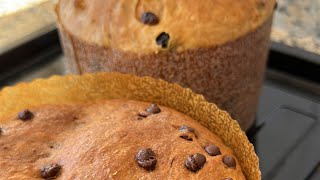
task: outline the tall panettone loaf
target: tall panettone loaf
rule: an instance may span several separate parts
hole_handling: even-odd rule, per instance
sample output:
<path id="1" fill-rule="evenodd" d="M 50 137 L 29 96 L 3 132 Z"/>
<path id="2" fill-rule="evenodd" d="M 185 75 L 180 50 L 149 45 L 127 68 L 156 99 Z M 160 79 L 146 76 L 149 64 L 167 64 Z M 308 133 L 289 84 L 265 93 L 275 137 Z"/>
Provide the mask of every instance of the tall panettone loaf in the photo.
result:
<path id="1" fill-rule="evenodd" d="M 244 0 L 240 1 L 228 0 L 123 0 L 60 0 L 56 9 L 61 39 L 65 53 L 68 57 L 68 64 L 72 72 L 79 73 L 102 71 L 116 71 L 135 74 L 142 76 L 146 75 L 164 79 L 170 82 L 176 82 L 183 86 L 188 87 L 205 96 L 207 100 L 217 103 L 220 107 L 227 110 L 240 124 L 245 131 L 254 121 L 255 111 L 266 62 L 273 11 L 275 4 L 275 0 Z"/>

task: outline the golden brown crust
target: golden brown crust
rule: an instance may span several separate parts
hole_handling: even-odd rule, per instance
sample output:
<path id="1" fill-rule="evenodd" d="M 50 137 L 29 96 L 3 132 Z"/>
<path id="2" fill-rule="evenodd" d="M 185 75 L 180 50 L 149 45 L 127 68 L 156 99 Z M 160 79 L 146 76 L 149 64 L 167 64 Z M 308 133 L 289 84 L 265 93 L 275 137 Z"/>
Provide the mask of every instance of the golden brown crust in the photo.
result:
<path id="1" fill-rule="evenodd" d="M 236 40 L 217 47 L 203 48 L 181 52 L 173 51 L 168 51 L 157 54 L 144 55 L 121 51 L 116 49 L 99 47 L 99 46 L 87 43 L 74 36 L 68 34 L 62 26 L 60 28 L 61 37 L 65 52 L 68 57 L 69 66 L 72 71 L 76 73 L 105 71 L 110 72 L 115 71 L 134 74 L 141 76 L 150 76 L 156 78 L 160 78 L 170 82 L 174 82 L 178 83 L 184 87 L 190 88 L 197 93 L 203 94 L 208 101 L 216 103 L 221 108 L 228 111 L 234 119 L 237 119 L 243 129 L 246 130 L 251 126 L 254 121 L 257 104 L 261 85 L 265 69 L 269 44 L 269 37 L 271 29 L 272 17 L 270 17 L 263 25 L 254 31 Z"/>
<path id="2" fill-rule="evenodd" d="M 165 176 L 169 179 L 221 179 L 230 177 L 239 180 L 245 179 L 239 164 L 234 168 L 229 168 L 221 162 L 223 155 L 235 156 L 233 152 L 215 135 L 192 119 L 172 109 L 160 106 L 161 112 L 150 116 L 141 120 L 137 120 L 137 114 L 149 107 L 150 104 L 136 101 L 118 100 L 112 100 L 82 105 L 70 105 L 44 106 L 31 109 L 34 114 L 34 118 L 27 122 L 18 121 L 15 113 L 8 118 L 9 123 L 3 125 L 4 132 L 0 139 L 0 170 L 1 178 L 7 179 L 22 178 L 40 178 L 39 169 L 45 165 L 56 163 L 62 166 L 62 171 L 58 179 L 161 179 Z M 155 171 L 149 172 L 138 166 L 135 157 L 138 151 L 143 148 L 151 148 L 156 154 L 157 163 Z M 207 161 L 202 169 L 195 173 L 189 171 L 183 166 L 188 155 L 200 153 L 206 156 Z M 190 141 L 180 138 L 179 128 L 184 124 L 195 129 L 197 137 Z M 212 157 L 208 155 L 203 148 L 209 144 L 215 144 L 220 148 L 222 155 Z"/>
<path id="3" fill-rule="evenodd" d="M 63 77 L 53 77 L 47 80 L 37 80 L 31 83 L 21 83 L 14 87 L 10 87 L 3 89 L 0 93 L 0 116 L 6 116 L 11 113 L 15 113 L 20 110 L 34 106 L 39 106 L 45 104 L 69 104 L 91 102 L 104 99 L 117 99 L 122 98 L 150 102 L 154 102 L 177 110 L 187 115 L 200 123 L 221 138 L 227 146 L 231 148 L 237 157 L 238 161 L 242 168 L 243 173 L 248 180 L 257 180 L 261 179 L 261 173 L 259 169 L 259 162 L 254 150 L 253 146 L 248 140 L 246 136 L 237 123 L 224 111 L 219 110 L 215 105 L 207 102 L 202 96 L 194 94 L 190 89 L 184 89 L 175 84 L 170 84 L 161 80 L 155 80 L 149 77 L 139 78 L 132 75 L 125 75 L 117 73 L 100 73 L 96 74 L 88 74 L 81 76 L 77 76 L 71 75 Z M 2 118 L 0 122 L 3 124 L 10 122 L 9 118 Z"/>
<path id="4" fill-rule="evenodd" d="M 245 0 L 241 1 L 227 0 L 203 0 L 199 1 L 189 0 L 154 0 L 150 1 L 132 0 L 80 0 L 60 0 L 58 5 L 57 12 L 59 21 L 69 33 L 87 43 L 125 51 L 142 53 L 142 54 L 159 52 L 162 49 L 155 42 L 156 37 L 162 32 L 166 32 L 170 34 L 170 48 L 181 52 L 190 49 L 211 47 L 232 41 L 250 32 L 258 27 L 268 19 L 272 14 L 275 2 L 274 0 Z M 140 22 L 141 15 L 145 12 L 152 12 L 156 14 L 160 20 L 158 25 L 151 26 L 146 25 Z M 80 8 L 78 4 L 81 4 Z"/>

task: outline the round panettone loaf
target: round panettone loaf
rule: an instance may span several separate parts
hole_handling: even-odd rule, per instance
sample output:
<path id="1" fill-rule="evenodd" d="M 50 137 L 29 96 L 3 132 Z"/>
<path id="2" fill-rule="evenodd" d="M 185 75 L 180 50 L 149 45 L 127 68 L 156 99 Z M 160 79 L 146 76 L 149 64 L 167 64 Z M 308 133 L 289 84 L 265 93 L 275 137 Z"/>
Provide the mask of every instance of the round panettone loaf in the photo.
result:
<path id="1" fill-rule="evenodd" d="M 66 166 L 82 175 L 90 168 L 100 167 L 99 157 L 104 161 L 111 162 L 106 157 L 117 158 L 119 156 L 109 156 L 106 150 L 114 151 L 108 144 L 113 144 L 113 148 L 120 147 L 119 154 L 123 157 L 134 156 L 120 163 L 126 167 L 127 163 L 137 163 L 127 170 L 130 171 L 134 168 L 139 167 L 140 172 L 151 171 L 151 175 L 161 169 L 159 165 L 165 162 L 166 156 L 177 157 L 185 153 L 189 153 L 180 166 L 176 165 L 178 161 L 174 160 L 172 166 L 182 171 L 180 176 L 189 175 L 195 177 L 207 168 L 214 168 L 212 176 L 225 176 L 227 172 L 232 177 L 241 176 L 240 170 L 247 180 L 261 180 L 261 173 L 259 167 L 259 160 L 252 145 L 238 123 L 230 117 L 228 113 L 218 108 L 215 104 L 207 102 L 204 97 L 178 85 L 147 77 L 138 77 L 133 75 L 117 73 L 98 73 L 94 74 L 57 76 L 46 79 L 39 79 L 29 83 L 21 83 L 12 87 L 6 87 L 0 91 L 0 170 L 1 178 L 8 179 L 31 179 L 28 175 L 49 179 L 62 173 L 73 172 L 70 170 L 66 171 Z M 119 161 L 105 164 L 106 168 L 98 169 L 103 173 L 108 168 L 120 165 Z M 127 147 L 138 147 L 132 155 L 123 153 Z M 79 162 L 88 162 L 79 166 L 69 167 Z M 215 167 L 206 166 L 210 163 L 216 162 Z M 123 168 L 118 173 L 123 173 L 128 169 Z M 161 155 L 164 151 L 169 153 L 165 156 Z M 154 102 L 151 105 L 143 102 Z M 145 142 L 148 146 L 141 147 Z M 85 179 L 91 179 L 89 174 Z M 102 177 L 106 180 L 110 177 Z M 101 153 L 106 153 L 105 157 Z M 214 171 L 219 169 L 219 173 Z"/>
<path id="2" fill-rule="evenodd" d="M 208 101 L 216 103 L 219 107 L 228 111 L 240 124 L 243 129 L 247 130 L 253 122 L 267 57 L 273 10 L 275 5 L 275 0 L 244 0 L 240 1 L 228 0 L 147 0 L 60 0 L 56 8 L 59 30 L 64 51 L 68 58 L 67 64 L 71 72 L 80 73 L 103 71 L 114 71 L 158 78 L 171 82 L 176 82 L 185 87 L 190 88 L 197 93 L 203 94 Z"/>
<path id="3" fill-rule="evenodd" d="M 233 151 L 223 143 L 219 137 L 189 117 L 170 108 L 133 100 L 107 100 L 86 104 L 60 105 L 46 105 L 33 108 L 0 119 L 1 132 L 0 137 L 0 169 L 1 179 L 115 179 L 188 179 L 245 180 L 241 166 Z"/>

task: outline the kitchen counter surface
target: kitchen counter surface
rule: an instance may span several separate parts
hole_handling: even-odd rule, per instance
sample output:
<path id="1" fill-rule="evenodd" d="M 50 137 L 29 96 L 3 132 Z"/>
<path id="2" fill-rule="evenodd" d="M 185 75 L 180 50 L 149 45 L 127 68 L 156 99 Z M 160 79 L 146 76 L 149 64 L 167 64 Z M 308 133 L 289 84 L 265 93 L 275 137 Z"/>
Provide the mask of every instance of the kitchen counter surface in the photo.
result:
<path id="1" fill-rule="evenodd" d="M 297 47 L 304 50 L 320 55 L 320 0 L 278 0 L 278 7 L 276 11 L 273 27 L 272 36 L 272 40 L 293 47 Z"/>

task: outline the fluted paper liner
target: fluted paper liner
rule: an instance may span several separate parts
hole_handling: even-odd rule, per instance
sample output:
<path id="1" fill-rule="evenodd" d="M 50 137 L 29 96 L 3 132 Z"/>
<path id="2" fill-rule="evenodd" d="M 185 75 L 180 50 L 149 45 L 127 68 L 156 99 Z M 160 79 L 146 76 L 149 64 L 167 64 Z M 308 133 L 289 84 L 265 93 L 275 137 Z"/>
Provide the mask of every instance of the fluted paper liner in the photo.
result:
<path id="1" fill-rule="evenodd" d="M 99 73 L 95 74 L 86 74 L 82 76 L 70 75 L 63 77 L 55 76 L 45 80 L 40 79 L 30 83 L 22 83 L 12 87 L 7 87 L 0 92 L 0 116 L 4 116 L 11 113 L 15 113 L 23 109 L 44 104 L 69 104 L 90 102 L 105 99 L 129 99 L 142 101 L 153 102 L 175 109 L 191 117 L 222 138 L 225 143 L 234 151 L 241 165 L 244 174 L 248 180 L 256 180 L 261 179 L 261 173 L 259 169 L 259 165 L 258 158 L 254 151 L 253 145 L 249 142 L 245 134 L 241 129 L 237 122 L 230 117 L 227 112 L 220 110 L 215 104 L 209 103 L 205 100 L 203 96 L 195 94 L 189 89 L 183 88 L 176 84 L 171 84 L 161 80 L 156 80 L 149 77 L 140 78 L 132 75 L 126 75 L 118 73 Z"/>

